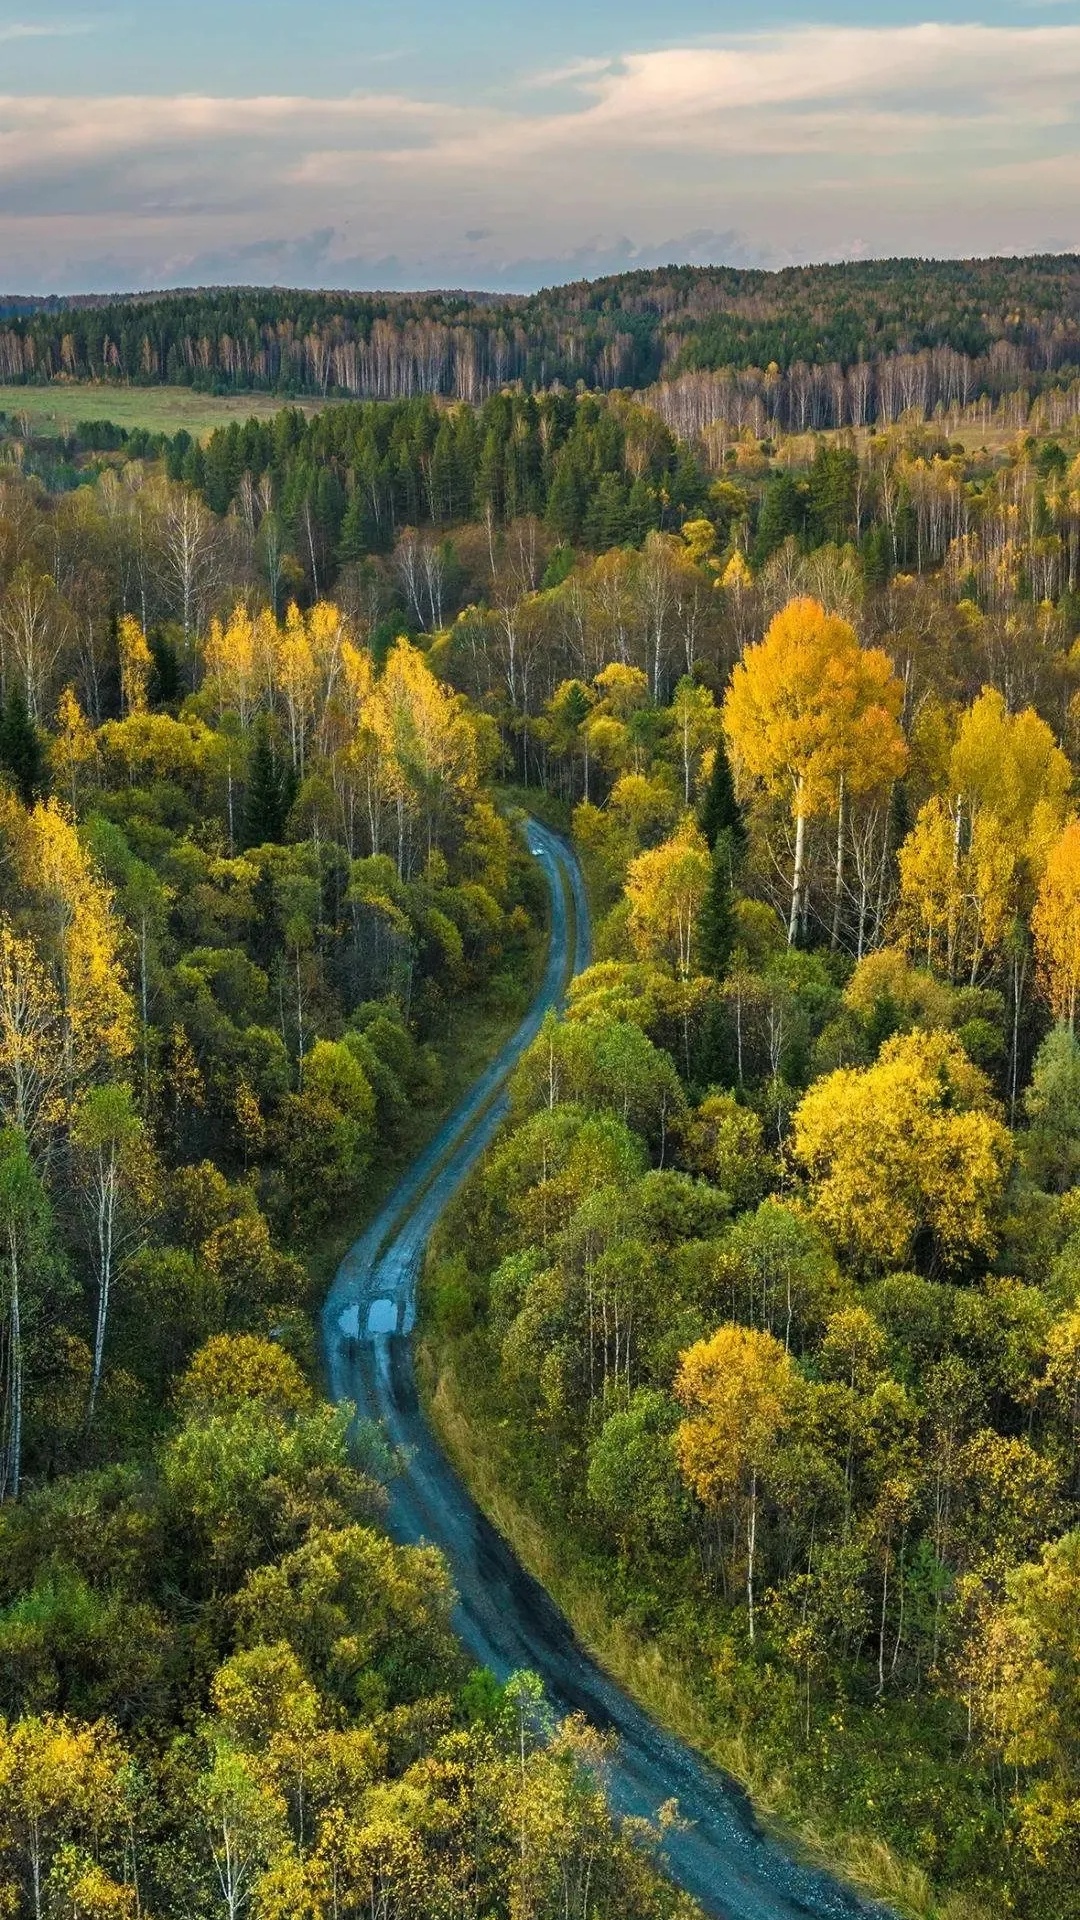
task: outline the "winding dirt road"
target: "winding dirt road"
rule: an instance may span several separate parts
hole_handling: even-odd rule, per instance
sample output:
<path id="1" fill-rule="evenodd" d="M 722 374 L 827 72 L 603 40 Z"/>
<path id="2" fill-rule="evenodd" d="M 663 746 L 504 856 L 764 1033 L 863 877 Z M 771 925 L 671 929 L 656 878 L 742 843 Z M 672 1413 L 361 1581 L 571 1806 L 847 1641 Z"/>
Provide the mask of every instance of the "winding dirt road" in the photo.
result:
<path id="1" fill-rule="evenodd" d="M 405 1464 L 391 1486 L 389 1529 L 402 1544 L 434 1543 L 448 1560 L 458 1595 L 454 1626 L 471 1657 L 502 1680 L 525 1668 L 540 1675 L 556 1712 L 577 1711 L 618 1738 L 608 1780 L 610 1800 L 619 1813 L 653 1817 L 664 1803 L 677 1800 L 682 1824 L 668 1836 L 661 1859 L 670 1876 L 718 1920 L 842 1920 L 887 1912 L 863 1901 L 825 1874 L 800 1862 L 760 1828 L 742 1790 L 650 1719 L 583 1651 L 565 1618 L 479 1511 L 443 1453 L 418 1404 L 409 1340 L 416 1318 L 416 1289 L 424 1248 L 439 1217 L 492 1139 L 506 1113 L 506 1078 L 575 973 L 588 964 L 590 946 L 587 902 L 576 857 L 559 838 L 530 820 L 526 827 L 530 850 L 541 865 L 551 891 L 551 938 L 543 983 L 525 1021 L 420 1157 L 342 1263 L 323 1309 L 323 1340 L 332 1397 L 355 1402 L 360 1417 L 379 1423 Z"/>

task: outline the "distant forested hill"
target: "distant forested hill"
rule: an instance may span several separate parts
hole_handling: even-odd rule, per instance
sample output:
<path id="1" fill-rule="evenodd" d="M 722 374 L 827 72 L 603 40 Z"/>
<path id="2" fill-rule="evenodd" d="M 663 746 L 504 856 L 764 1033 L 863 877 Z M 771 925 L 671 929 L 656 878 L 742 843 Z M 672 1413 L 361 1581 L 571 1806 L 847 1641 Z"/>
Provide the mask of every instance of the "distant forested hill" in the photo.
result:
<path id="1" fill-rule="evenodd" d="M 780 416 L 826 427 L 876 416 L 879 385 L 893 389 L 896 406 L 948 403 L 1056 382 L 1080 366 L 1080 256 L 1066 255 L 979 261 L 879 261 L 765 271 L 678 267 L 639 272 L 513 297 L 479 293 L 359 294 L 250 289 L 201 290 L 97 300 L 0 301 L 0 380 L 35 382 L 68 379 L 185 384 L 206 390 L 264 390 L 386 399 L 428 393 L 476 402 L 511 381 L 535 390 L 557 383 L 611 389 L 723 370 L 758 371 L 781 395 Z M 834 385 L 845 375 L 845 396 L 838 400 Z M 866 380 L 850 379 L 855 368 L 867 368 Z"/>

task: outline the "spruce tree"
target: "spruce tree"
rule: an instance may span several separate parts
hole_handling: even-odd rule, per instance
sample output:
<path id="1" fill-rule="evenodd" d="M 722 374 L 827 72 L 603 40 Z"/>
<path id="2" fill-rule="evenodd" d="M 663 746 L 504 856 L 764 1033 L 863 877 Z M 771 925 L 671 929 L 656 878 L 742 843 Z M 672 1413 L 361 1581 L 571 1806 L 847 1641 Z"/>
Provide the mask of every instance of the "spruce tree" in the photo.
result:
<path id="1" fill-rule="evenodd" d="M 30 717 L 23 689 L 17 684 L 12 684 L 0 717 L 0 765 L 10 774 L 15 790 L 28 807 L 41 795 L 44 785 L 44 761 L 40 736 Z"/>
<path id="2" fill-rule="evenodd" d="M 718 835 L 714 844 L 711 879 L 698 918 L 698 937 L 700 957 L 705 973 L 720 981 L 726 974 L 735 941 L 733 836 L 730 828 L 723 828 Z"/>
<path id="3" fill-rule="evenodd" d="M 737 799 L 729 760 L 722 737 L 717 740 L 711 776 L 699 808 L 699 825 L 710 847 L 715 848 L 722 832 L 730 836 L 729 863 L 736 868 L 741 862 L 746 849 L 747 831 L 742 809 Z"/>
<path id="4" fill-rule="evenodd" d="M 278 749 L 266 715 L 260 715 L 256 722 L 249 762 L 244 818 L 244 840 L 248 847 L 280 842 L 295 797 L 296 781 L 291 768 Z"/>

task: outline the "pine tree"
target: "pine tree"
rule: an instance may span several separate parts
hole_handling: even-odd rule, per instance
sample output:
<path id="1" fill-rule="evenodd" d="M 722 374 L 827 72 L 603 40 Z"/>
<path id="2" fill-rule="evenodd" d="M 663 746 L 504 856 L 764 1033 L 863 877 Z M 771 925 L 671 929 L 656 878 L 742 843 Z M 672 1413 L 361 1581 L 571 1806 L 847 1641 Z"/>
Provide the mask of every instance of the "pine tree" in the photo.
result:
<path id="1" fill-rule="evenodd" d="M 265 715 L 261 715 L 256 723 L 249 762 L 244 821 L 244 836 L 246 846 L 258 846 L 280 841 L 295 797 L 295 777 L 283 757 L 276 750 L 270 725 Z"/>
<path id="2" fill-rule="evenodd" d="M 724 979 L 730 960 L 735 938 L 733 873 L 736 863 L 733 853 L 733 837 L 731 828 L 723 828 L 717 836 L 714 846 L 710 881 L 700 912 L 698 926 L 698 946 L 703 970 L 714 979 Z"/>
<path id="3" fill-rule="evenodd" d="M 711 848 L 715 848 L 722 832 L 730 836 L 729 859 L 735 868 L 741 863 L 747 843 L 747 830 L 742 809 L 737 799 L 729 760 L 722 736 L 717 739 L 711 776 L 699 807 L 699 825 Z"/>
<path id="4" fill-rule="evenodd" d="M 44 762 L 41 739 L 29 715 L 22 687 L 13 683 L 0 717 L 0 766 L 7 770 L 21 799 L 28 807 L 41 795 L 44 785 Z"/>

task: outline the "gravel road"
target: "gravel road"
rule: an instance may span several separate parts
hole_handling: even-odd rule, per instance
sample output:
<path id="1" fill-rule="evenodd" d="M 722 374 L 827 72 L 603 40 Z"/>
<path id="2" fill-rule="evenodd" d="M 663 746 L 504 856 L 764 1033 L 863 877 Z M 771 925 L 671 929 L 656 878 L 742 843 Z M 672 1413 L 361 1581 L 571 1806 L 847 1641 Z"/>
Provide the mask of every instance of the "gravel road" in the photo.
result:
<path id="1" fill-rule="evenodd" d="M 390 1529 L 399 1542 L 435 1544 L 447 1557 L 459 1598 L 453 1624 L 471 1656 L 502 1680 L 525 1667 L 540 1675 L 556 1712 L 577 1711 L 618 1738 L 608 1782 L 610 1799 L 619 1813 L 653 1817 L 666 1802 L 677 1801 L 682 1823 L 666 1839 L 662 1859 L 668 1874 L 718 1920 L 841 1920 L 887 1913 L 793 1856 L 759 1827 L 742 1790 L 650 1719 L 598 1666 L 576 1641 L 568 1622 L 476 1507 L 427 1424 L 417 1398 L 409 1340 L 416 1317 L 416 1289 L 424 1248 L 437 1221 L 506 1116 L 505 1080 L 572 976 L 589 963 L 590 941 L 587 902 L 576 857 L 558 837 L 529 820 L 526 836 L 551 890 L 551 939 L 543 982 L 527 1018 L 403 1179 L 371 1225 L 344 1258 L 324 1306 L 322 1328 L 328 1380 L 334 1399 L 355 1401 L 360 1417 L 379 1423 L 405 1464 L 391 1485 Z"/>

